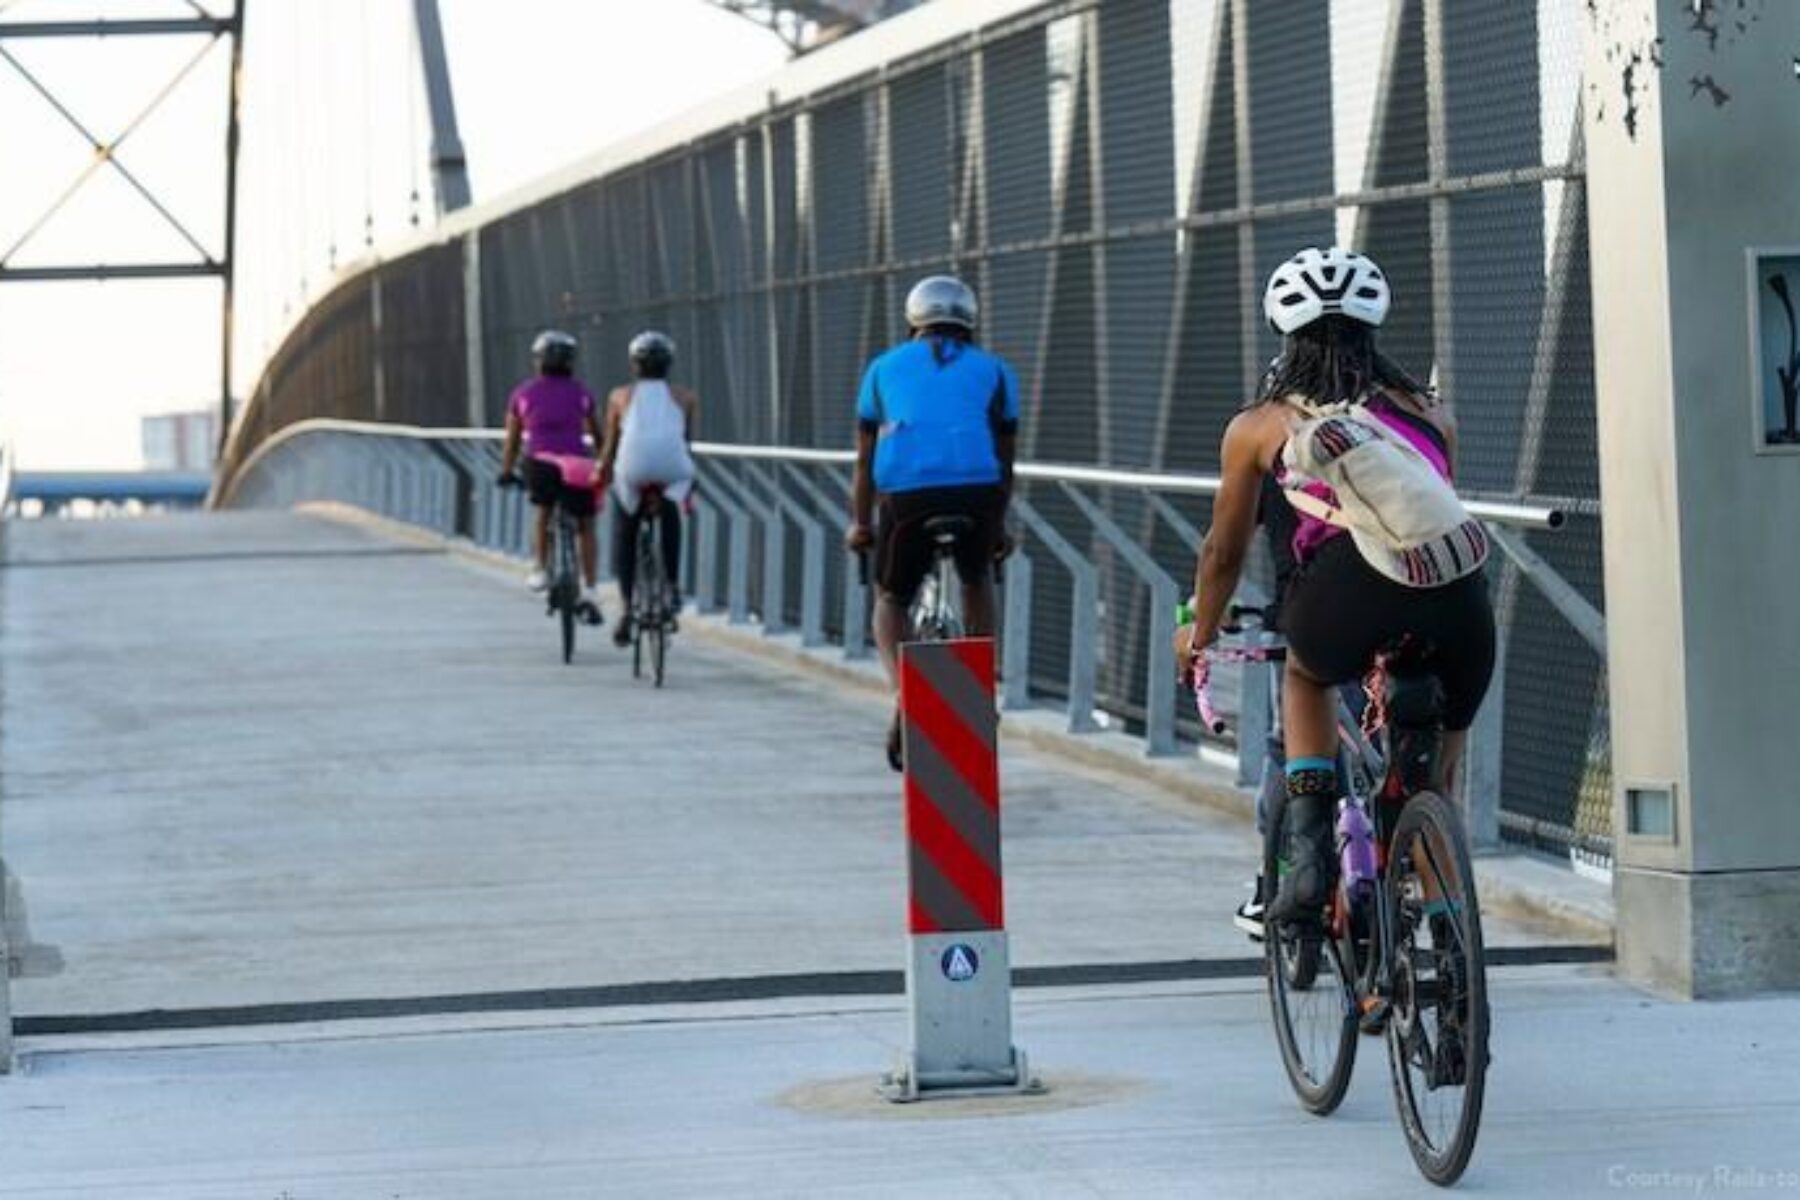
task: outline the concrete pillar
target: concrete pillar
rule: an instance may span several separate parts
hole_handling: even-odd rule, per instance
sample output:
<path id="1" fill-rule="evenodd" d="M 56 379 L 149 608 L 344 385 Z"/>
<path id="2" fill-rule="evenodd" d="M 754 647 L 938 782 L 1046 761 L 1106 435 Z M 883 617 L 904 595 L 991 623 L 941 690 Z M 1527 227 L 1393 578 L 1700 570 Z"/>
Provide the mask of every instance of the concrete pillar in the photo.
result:
<path id="1" fill-rule="evenodd" d="M 1752 335 L 1759 307 L 1777 303 L 1753 257 L 1758 248 L 1800 246 L 1800 95 L 1793 55 L 1800 42 L 1800 5 L 1737 6 L 1710 0 L 1600 0 L 1584 7 L 1586 129 L 1614 771 L 1619 970 L 1626 978 L 1692 998 L 1800 988 L 1800 782 L 1793 751 L 1800 712 L 1800 625 L 1791 608 L 1800 592 L 1800 452 L 1766 442 L 1763 389 L 1788 354 L 1785 317 L 1777 339 Z M 1792 287 L 1800 294 L 1800 253 L 1794 253 Z"/>

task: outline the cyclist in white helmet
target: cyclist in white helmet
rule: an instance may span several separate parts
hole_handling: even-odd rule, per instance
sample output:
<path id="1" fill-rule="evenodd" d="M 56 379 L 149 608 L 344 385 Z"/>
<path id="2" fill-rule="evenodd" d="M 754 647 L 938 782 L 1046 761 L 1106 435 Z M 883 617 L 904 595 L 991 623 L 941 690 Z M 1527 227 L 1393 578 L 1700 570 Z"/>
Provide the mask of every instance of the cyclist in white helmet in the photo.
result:
<path id="1" fill-rule="evenodd" d="M 1456 445 L 1456 424 L 1449 406 L 1377 348 L 1374 333 L 1389 312 L 1390 289 L 1379 267 L 1359 253 L 1335 248 L 1304 250 L 1275 270 L 1264 295 L 1264 315 L 1285 341 L 1258 394 L 1231 422 L 1222 441 L 1221 487 L 1196 572 L 1195 619 L 1176 636 L 1184 667 L 1216 638 L 1241 574 L 1265 480 L 1274 476 L 1298 514 L 1290 545 L 1298 567 L 1281 601 L 1281 624 L 1289 645 L 1283 701 L 1286 766 L 1286 861 L 1290 866 L 1267 913 L 1275 920 L 1306 920 L 1319 913 L 1334 879 L 1333 818 L 1339 790 L 1333 686 L 1360 678 L 1378 653 L 1405 640 L 1421 654 L 1420 665 L 1442 683 L 1444 736 L 1436 783 L 1446 792 L 1452 786 L 1467 734 L 1492 674 L 1495 651 L 1494 622 L 1482 568 L 1487 550 L 1476 525 L 1457 569 L 1404 582 L 1369 559 L 1364 535 L 1332 522 L 1340 499 L 1316 480 L 1296 476 L 1290 437 L 1297 429 L 1342 405 L 1357 409 L 1351 432 L 1377 421 L 1381 427 L 1358 436 L 1398 439 L 1424 461 L 1427 478 L 1451 479 Z"/>
<path id="2" fill-rule="evenodd" d="M 635 551 L 642 511 L 640 501 L 645 488 L 659 488 L 666 500 L 659 517 L 663 562 L 670 575 L 672 603 L 680 608 L 672 587 L 681 555 L 681 506 L 694 486 L 695 470 L 689 447 L 699 416 L 699 399 L 693 392 L 667 382 L 675 357 L 676 345 L 668 335 L 648 329 L 632 338 L 628 352 L 633 382 L 611 391 L 604 420 L 604 441 L 600 456 L 600 476 L 610 483 L 613 502 L 612 526 L 614 565 L 624 604 L 624 612 L 614 629 L 615 645 L 630 646 L 634 632 L 631 611 L 637 563 Z"/>

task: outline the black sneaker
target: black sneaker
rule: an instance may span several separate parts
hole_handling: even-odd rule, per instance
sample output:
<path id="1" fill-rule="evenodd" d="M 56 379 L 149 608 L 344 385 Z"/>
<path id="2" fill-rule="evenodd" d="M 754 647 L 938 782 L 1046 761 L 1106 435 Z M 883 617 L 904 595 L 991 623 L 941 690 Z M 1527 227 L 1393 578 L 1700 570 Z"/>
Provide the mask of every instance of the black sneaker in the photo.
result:
<path id="1" fill-rule="evenodd" d="M 904 772 L 904 763 L 902 747 L 902 739 L 901 714 L 896 711 L 889 727 L 886 742 L 886 755 L 888 763 L 894 772 Z"/>
<path id="2" fill-rule="evenodd" d="M 603 614 L 597 602 L 585 599 L 577 604 L 577 612 L 585 624 L 592 626 L 601 626 L 604 622 Z"/>
<path id="3" fill-rule="evenodd" d="M 634 623 L 629 613 L 621 616 L 614 629 L 612 640 L 616 647 L 624 648 L 632 644 L 634 634 Z"/>

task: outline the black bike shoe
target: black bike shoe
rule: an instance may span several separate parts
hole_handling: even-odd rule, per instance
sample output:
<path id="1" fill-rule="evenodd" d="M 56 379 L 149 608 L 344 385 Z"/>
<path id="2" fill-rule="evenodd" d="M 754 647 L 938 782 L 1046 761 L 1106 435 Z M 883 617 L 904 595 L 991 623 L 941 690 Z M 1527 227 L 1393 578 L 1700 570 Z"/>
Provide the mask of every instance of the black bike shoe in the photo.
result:
<path id="1" fill-rule="evenodd" d="M 634 635 L 634 626 L 632 618 L 628 614 L 620 617 L 614 628 L 612 639 L 615 646 L 621 648 L 628 647 L 632 643 Z"/>
<path id="2" fill-rule="evenodd" d="M 1319 921 L 1330 896 L 1337 864 L 1330 823 L 1328 819 L 1290 830 L 1287 842 L 1287 871 L 1281 877 L 1277 894 L 1268 907 L 1266 918 L 1285 923 Z M 1289 799 L 1291 820 L 1299 806 L 1298 799 Z"/>
<path id="3" fill-rule="evenodd" d="M 597 603 L 584 600 L 578 604 L 577 611 L 584 623 L 590 626 L 601 626 L 604 622 L 604 617 Z"/>

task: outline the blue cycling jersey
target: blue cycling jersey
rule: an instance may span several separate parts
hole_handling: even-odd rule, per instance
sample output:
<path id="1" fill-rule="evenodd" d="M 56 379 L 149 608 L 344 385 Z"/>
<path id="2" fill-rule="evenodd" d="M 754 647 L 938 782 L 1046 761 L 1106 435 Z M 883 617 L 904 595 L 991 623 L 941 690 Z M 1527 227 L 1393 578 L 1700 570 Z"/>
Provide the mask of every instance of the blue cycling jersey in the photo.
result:
<path id="1" fill-rule="evenodd" d="M 995 443 L 995 430 L 1016 428 L 1019 410 L 1017 377 L 1005 360 L 974 345 L 949 337 L 925 336 L 900 345 L 875 358 L 865 373 L 856 408 L 863 426 L 879 430 L 873 468 L 876 490 L 888 494 L 940 487 L 994 484 L 1002 479 Z"/>

